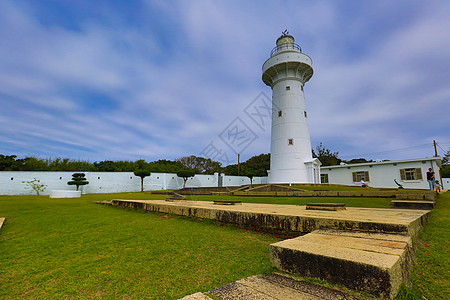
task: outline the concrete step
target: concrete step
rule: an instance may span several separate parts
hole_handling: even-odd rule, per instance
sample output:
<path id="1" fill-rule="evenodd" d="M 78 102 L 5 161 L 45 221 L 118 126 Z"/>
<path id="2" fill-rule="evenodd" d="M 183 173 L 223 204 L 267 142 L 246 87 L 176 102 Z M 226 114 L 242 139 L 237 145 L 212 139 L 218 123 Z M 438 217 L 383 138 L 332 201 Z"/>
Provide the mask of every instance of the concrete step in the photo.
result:
<path id="1" fill-rule="evenodd" d="M 181 300 L 213 300 L 212 298 L 200 292 L 190 295 L 188 295 L 180 299 Z"/>
<path id="2" fill-rule="evenodd" d="M 225 300 L 245 299 L 248 300 L 272 300 L 276 299 L 285 300 L 296 300 L 300 299 L 309 300 L 315 300 L 326 299 L 330 300 L 345 299 L 365 299 L 362 297 L 348 294 L 347 292 L 323 286 L 282 274 L 266 274 L 262 275 L 258 275 L 242 279 L 224 286 L 220 288 L 212 290 L 207 293 Z"/>
<path id="3" fill-rule="evenodd" d="M 415 209 L 432 210 L 435 206 L 436 201 L 418 200 L 392 200 L 391 203 L 391 207 L 394 208 L 411 209 Z"/>
<path id="4" fill-rule="evenodd" d="M 405 192 L 396 194 L 396 200 L 418 200 L 435 201 L 436 199 L 436 192 L 432 191 L 423 191 L 425 192 L 407 193 Z"/>
<path id="5" fill-rule="evenodd" d="M 283 271 L 307 277 L 318 278 L 327 282 L 344 286 L 357 291 L 363 291 L 387 299 L 393 299 L 398 292 L 400 286 L 403 282 L 410 284 L 410 268 L 414 258 L 410 236 L 387 234 L 339 231 L 327 230 L 317 230 L 311 233 L 292 239 L 286 240 L 270 245 L 271 259 L 274 266 Z"/>

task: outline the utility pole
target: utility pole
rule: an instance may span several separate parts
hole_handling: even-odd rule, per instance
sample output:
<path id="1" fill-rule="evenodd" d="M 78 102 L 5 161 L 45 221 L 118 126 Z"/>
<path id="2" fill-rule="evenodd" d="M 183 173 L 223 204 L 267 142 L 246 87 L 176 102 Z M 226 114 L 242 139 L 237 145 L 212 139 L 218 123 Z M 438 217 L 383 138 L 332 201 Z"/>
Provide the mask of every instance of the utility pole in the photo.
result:
<path id="1" fill-rule="evenodd" d="M 439 169 L 439 177 L 441 185 L 441 188 L 443 191 L 444 187 L 444 186 L 442 178 L 442 173 L 440 167 Z M 433 142 L 435 153 L 435 157 L 438 157 L 437 148 L 437 144 L 435 140 L 433 140 Z"/>
<path id="2" fill-rule="evenodd" d="M 238 176 L 240 176 L 240 154 L 238 154 Z"/>

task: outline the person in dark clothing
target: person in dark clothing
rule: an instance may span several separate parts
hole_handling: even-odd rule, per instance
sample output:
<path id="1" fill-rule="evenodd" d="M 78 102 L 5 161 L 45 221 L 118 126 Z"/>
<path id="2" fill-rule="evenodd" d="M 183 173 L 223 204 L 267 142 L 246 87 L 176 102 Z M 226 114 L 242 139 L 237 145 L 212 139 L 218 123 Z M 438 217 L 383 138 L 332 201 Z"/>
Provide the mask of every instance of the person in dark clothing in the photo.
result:
<path id="1" fill-rule="evenodd" d="M 427 173 L 427 182 L 428 180 L 430 190 L 434 190 L 435 182 L 435 174 L 430 167 L 429 170 Z"/>

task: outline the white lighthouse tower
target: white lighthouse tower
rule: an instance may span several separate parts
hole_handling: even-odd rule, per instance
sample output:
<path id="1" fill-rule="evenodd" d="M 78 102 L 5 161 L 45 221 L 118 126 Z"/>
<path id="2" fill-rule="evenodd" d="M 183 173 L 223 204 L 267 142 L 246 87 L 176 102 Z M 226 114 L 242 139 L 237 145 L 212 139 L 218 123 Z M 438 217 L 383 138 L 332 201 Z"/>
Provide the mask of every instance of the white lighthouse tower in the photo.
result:
<path id="1" fill-rule="evenodd" d="M 312 61 L 310 57 L 302 53 L 300 46 L 296 44 L 293 36 L 284 31 L 282 36 L 277 39 L 276 46 L 271 52 L 270 58 L 264 63 L 262 69 L 263 73 L 262 78 L 263 82 L 272 88 L 272 117 L 271 140 L 271 153 L 269 179 L 269 183 L 320 183 L 320 160 L 312 158 L 311 144 L 304 92 L 304 85 L 313 75 Z"/>

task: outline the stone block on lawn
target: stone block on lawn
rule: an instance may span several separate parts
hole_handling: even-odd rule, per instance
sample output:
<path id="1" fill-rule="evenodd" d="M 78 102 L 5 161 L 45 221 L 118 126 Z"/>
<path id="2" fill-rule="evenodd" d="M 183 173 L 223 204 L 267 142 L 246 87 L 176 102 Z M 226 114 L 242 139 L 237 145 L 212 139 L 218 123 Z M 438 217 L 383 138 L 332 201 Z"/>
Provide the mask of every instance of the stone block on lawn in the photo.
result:
<path id="1" fill-rule="evenodd" d="M 306 210 L 325 210 L 330 211 L 345 210 L 346 208 L 346 204 L 344 203 L 308 203 L 306 206 Z"/>
<path id="2" fill-rule="evenodd" d="M 301 276 L 317 278 L 335 284 L 344 286 L 357 291 L 363 291 L 387 299 L 393 299 L 397 294 L 402 283 L 410 284 L 410 268 L 414 258 L 411 237 L 402 235 L 326 230 L 316 230 L 311 233 L 292 239 L 282 241 L 270 245 L 271 263 L 280 270 Z"/>
<path id="3" fill-rule="evenodd" d="M 431 210 L 433 209 L 435 205 L 435 201 L 419 200 L 392 200 L 390 204 L 392 208 L 409 209 L 414 209 Z"/>

